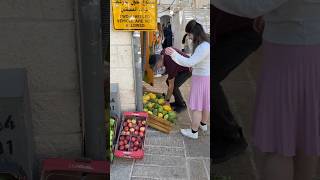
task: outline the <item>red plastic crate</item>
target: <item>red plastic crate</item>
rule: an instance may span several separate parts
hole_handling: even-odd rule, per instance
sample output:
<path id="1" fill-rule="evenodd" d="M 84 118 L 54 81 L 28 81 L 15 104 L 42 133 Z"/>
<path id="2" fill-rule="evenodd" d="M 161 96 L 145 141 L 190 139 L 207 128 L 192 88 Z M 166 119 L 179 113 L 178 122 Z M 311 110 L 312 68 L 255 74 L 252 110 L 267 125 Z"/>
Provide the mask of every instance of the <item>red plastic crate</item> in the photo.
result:
<path id="1" fill-rule="evenodd" d="M 119 140 L 121 135 L 122 135 L 121 133 L 124 127 L 123 126 L 125 119 L 130 118 L 134 118 L 139 120 L 139 119 L 147 121 L 148 114 L 145 112 L 124 112 L 123 115 L 121 124 L 119 134 L 117 138 L 117 143 L 115 147 L 115 150 L 114 155 L 117 157 L 123 158 L 138 159 L 142 159 L 144 156 L 144 147 L 145 139 L 147 131 L 147 127 L 148 127 L 147 123 L 145 123 L 145 127 L 144 136 L 142 142 L 142 148 L 136 151 L 131 150 L 127 151 L 119 150 Z M 138 137 L 135 135 L 129 134 L 131 135 L 126 135 L 130 137 L 130 146 L 131 144 L 131 138 L 134 137 Z"/>
<path id="2" fill-rule="evenodd" d="M 41 174 L 41 180 L 53 180 L 57 179 L 62 180 L 73 180 L 82 179 L 84 174 L 85 174 L 88 180 L 90 179 L 101 180 L 106 178 L 110 171 L 109 163 L 106 161 L 81 160 L 77 160 L 57 159 L 47 159 L 43 161 L 43 162 Z"/>

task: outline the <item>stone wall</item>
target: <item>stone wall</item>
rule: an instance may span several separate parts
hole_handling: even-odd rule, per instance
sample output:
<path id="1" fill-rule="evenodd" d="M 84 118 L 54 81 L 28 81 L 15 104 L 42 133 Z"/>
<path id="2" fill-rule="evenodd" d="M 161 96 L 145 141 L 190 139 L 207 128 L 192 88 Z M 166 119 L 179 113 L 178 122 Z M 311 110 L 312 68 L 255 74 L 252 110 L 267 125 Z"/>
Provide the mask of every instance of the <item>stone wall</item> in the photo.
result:
<path id="1" fill-rule="evenodd" d="M 134 65 L 132 47 L 132 32 L 124 32 L 114 31 L 111 24 L 110 35 L 110 83 L 119 83 L 121 108 L 121 111 L 135 111 L 135 90 L 134 69 Z"/>
<path id="2" fill-rule="evenodd" d="M 27 69 L 28 73 L 32 111 L 32 118 L 34 129 L 36 152 L 38 158 L 58 156 L 79 157 L 81 154 L 82 144 L 81 146 L 80 109 L 79 75 L 77 61 L 75 18 L 74 19 L 75 4 L 75 0 L 10 0 L 6 1 L 0 1 L 0 68 L 9 68 L 22 67 Z"/>

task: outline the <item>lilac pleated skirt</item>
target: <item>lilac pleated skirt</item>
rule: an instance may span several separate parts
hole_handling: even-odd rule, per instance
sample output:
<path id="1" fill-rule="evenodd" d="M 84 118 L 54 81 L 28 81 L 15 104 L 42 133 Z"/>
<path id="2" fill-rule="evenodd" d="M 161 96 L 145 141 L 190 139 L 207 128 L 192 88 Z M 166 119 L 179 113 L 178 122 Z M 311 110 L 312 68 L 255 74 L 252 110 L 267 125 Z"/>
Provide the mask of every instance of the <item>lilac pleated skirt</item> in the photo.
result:
<path id="1" fill-rule="evenodd" d="M 191 87 L 189 99 L 189 107 L 191 110 L 204 111 L 204 110 L 210 112 L 210 76 L 199 76 L 193 75 L 191 79 Z"/>
<path id="2" fill-rule="evenodd" d="M 255 109 L 253 127 L 253 144 L 263 152 L 271 152 L 287 156 L 295 156 L 297 149 L 301 149 L 306 155 L 320 155 L 320 45 L 306 46 L 281 45 L 268 42 L 264 42 L 263 46 L 264 62 L 263 60 L 261 75 L 258 83 Z"/>

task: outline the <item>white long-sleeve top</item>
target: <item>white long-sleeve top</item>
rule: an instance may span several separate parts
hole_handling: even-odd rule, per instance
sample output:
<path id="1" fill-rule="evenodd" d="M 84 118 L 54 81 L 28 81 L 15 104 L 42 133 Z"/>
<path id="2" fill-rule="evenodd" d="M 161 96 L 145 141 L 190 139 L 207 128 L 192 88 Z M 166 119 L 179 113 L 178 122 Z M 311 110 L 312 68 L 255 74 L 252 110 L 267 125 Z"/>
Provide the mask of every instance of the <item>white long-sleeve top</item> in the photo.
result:
<path id="1" fill-rule="evenodd" d="M 193 54 L 188 58 L 180 55 L 179 53 L 175 52 L 171 55 L 171 58 L 178 64 L 182 66 L 188 67 L 192 67 L 192 73 L 193 75 L 204 76 L 210 76 L 210 44 L 207 42 L 202 42 L 195 50 Z"/>
<path id="2" fill-rule="evenodd" d="M 218 8 L 226 12 L 240 16 L 254 18 L 264 15 L 264 18 L 266 22 L 264 33 L 264 39 L 276 43 L 298 45 L 305 45 L 320 44 L 320 0 L 211 0 L 211 3 Z"/>

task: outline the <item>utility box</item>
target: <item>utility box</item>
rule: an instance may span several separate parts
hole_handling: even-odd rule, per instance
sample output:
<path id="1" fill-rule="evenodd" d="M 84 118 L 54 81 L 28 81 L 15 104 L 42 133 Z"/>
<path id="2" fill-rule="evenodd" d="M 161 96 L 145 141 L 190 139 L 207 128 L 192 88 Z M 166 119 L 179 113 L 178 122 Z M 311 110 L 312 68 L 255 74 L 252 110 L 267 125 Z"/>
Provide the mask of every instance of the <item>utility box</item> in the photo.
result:
<path id="1" fill-rule="evenodd" d="M 111 83 L 110 86 L 110 108 L 111 114 L 113 114 L 117 115 L 118 118 L 122 117 L 121 116 L 120 99 L 119 87 L 118 83 Z"/>
<path id="2" fill-rule="evenodd" d="M 31 110 L 30 106 L 28 86 L 27 73 L 25 69 L 0 69 L 0 163 L 16 164 L 22 168 L 25 173 L 26 171 L 27 178 L 31 180 L 35 178 L 33 176 L 34 164 L 34 147 L 32 126 L 31 115 Z"/>

